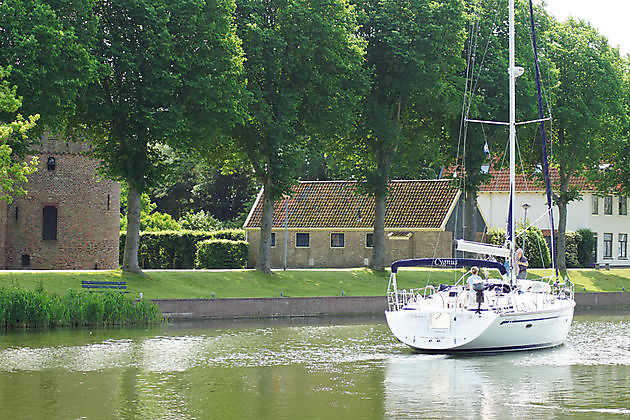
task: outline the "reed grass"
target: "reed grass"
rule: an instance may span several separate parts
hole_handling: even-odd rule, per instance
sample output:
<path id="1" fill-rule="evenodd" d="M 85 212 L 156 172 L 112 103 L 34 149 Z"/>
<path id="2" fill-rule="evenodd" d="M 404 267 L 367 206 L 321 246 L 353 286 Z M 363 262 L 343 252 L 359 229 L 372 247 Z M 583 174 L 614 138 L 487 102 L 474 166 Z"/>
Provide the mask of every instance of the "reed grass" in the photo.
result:
<path id="1" fill-rule="evenodd" d="M 90 293 L 81 291 L 69 290 L 66 294 L 62 295 L 46 291 L 40 285 L 35 289 L 25 289 L 13 286 L 0 288 L 0 328 L 8 329 L 19 328 L 72 327 L 91 326 L 144 325 L 160 322 L 162 316 L 156 304 L 142 300 L 133 302 L 118 292 Z"/>

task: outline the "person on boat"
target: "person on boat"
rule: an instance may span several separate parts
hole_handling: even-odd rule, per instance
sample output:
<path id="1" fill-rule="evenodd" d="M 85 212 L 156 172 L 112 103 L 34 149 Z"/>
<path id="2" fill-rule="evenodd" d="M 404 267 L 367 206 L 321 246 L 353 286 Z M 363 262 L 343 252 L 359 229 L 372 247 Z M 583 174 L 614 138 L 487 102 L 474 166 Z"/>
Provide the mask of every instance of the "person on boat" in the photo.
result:
<path id="1" fill-rule="evenodd" d="M 516 250 L 516 252 L 515 256 L 518 266 L 518 270 L 517 279 L 526 279 L 527 275 L 527 269 L 529 265 L 527 258 L 524 255 L 523 249 L 520 248 Z"/>
<path id="2" fill-rule="evenodd" d="M 478 275 L 479 271 L 479 269 L 476 265 L 471 268 L 471 275 L 468 277 L 467 282 L 468 289 L 472 289 L 472 285 L 475 283 L 483 282 L 483 279 Z"/>

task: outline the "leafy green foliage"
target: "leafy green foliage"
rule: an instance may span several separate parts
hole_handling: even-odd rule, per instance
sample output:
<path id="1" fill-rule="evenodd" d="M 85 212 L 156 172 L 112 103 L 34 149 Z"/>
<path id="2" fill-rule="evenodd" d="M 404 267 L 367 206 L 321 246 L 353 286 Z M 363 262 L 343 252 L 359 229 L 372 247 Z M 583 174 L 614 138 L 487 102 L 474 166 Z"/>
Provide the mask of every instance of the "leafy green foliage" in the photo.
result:
<path id="1" fill-rule="evenodd" d="M 241 240 L 214 239 L 201 241 L 197 243 L 197 249 L 195 257 L 195 268 L 213 269 L 230 268 L 245 268 L 247 264 L 249 246 L 248 242 Z"/>
<path id="2" fill-rule="evenodd" d="M 245 241 L 245 234 L 243 230 L 233 229 L 235 230 L 226 229 L 228 230 L 204 231 L 191 231 L 187 230 L 175 231 L 166 231 L 140 232 L 139 261 L 141 267 L 147 269 L 190 269 L 195 267 L 195 259 L 197 243 L 204 240 L 221 239 L 233 241 Z M 120 239 L 120 243 L 124 245 L 126 232 L 121 232 Z M 120 256 L 122 261 L 122 253 Z"/>
<path id="3" fill-rule="evenodd" d="M 191 211 L 184 214 L 178 221 L 179 225 L 185 230 L 199 230 L 208 231 L 215 230 L 221 227 L 222 224 L 210 214 L 202 210 L 195 213 Z"/>
<path id="4" fill-rule="evenodd" d="M 47 129 L 59 132 L 70 124 L 76 112 L 76 103 L 96 74 L 96 61 L 90 53 L 89 34 L 94 27 L 96 20 L 91 8 L 93 2 L 89 0 L 55 1 L 29 0 L 11 0 L 0 2 L 0 27 L 2 31 L 0 38 L 0 66 L 12 67 L 9 83 L 17 86 L 17 94 L 24 98 L 23 111 L 26 115 L 41 115 L 40 123 L 36 129 L 38 134 Z M 20 154 L 25 151 L 26 143 L 23 149 L 14 148 L 14 152 Z"/>
<path id="5" fill-rule="evenodd" d="M 566 232 L 566 266 L 569 268 L 580 267 L 579 256 L 578 252 L 579 250 L 580 235 L 575 232 Z"/>
<path id="6" fill-rule="evenodd" d="M 41 290 L 30 290 L 13 287 L 9 288 L 1 287 L 0 292 L 0 328 L 69 327 L 127 325 L 144 325 L 160 322 L 162 317 L 157 305 L 140 299 L 134 303 L 118 292 L 92 293 L 70 290 L 63 296 Z"/>
<path id="7" fill-rule="evenodd" d="M 0 118 L 0 200 L 11 202 L 14 196 L 26 194 L 23 185 L 28 181 L 27 176 L 36 171 L 38 161 L 36 157 L 32 158 L 30 162 L 22 162 L 14 152 L 13 147 L 19 147 L 27 141 L 27 132 L 34 127 L 39 115 L 31 116 L 27 119 L 18 114 L 13 122 L 6 123 Z M 0 116 L 14 115 L 20 108 L 22 104 L 21 98 L 16 97 L 16 87 L 10 85 L 6 79 L 10 73 L 10 69 L 0 68 Z"/>
<path id="8" fill-rule="evenodd" d="M 149 194 L 143 193 L 141 197 L 140 227 L 141 231 L 153 231 L 176 230 L 181 230 L 182 226 L 169 214 L 156 211 L 157 205 L 150 200 Z M 121 203 L 120 226 L 120 231 L 127 231 L 127 215 L 126 217 L 128 190 L 127 185 L 123 183 L 121 187 Z"/>
<path id="9" fill-rule="evenodd" d="M 576 232 L 577 246 L 577 257 L 580 266 L 585 267 L 592 267 L 594 262 L 593 259 L 593 252 L 597 244 L 595 237 L 593 233 L 590 229 L 584 228 L 586 229 L 581 229 Z"/>
<path id="10" fill-rule="evenodd" d="M 530 268 L 547 268 L 551 266 L 551 257 L 548 244 L 539 228 L 535 226 L 529 226 L 526 232 L 524 254 L 528 260 Z M 491 244 L 501 246 L 505 244 L 505 229 L 490 229 L 487 234 L 485 242 Z M 516 229 L 517 233 L 517 247 L 523 247 L 523 231 L 522 226 Z M 498 260 L 504 260 L 499 257 Z"/>

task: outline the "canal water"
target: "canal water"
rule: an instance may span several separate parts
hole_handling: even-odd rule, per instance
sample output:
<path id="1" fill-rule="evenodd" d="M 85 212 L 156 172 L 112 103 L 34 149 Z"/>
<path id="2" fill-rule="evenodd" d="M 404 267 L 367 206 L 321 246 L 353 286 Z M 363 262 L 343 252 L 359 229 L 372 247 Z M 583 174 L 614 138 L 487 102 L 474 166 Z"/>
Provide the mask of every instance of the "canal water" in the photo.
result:
<path id="1" fill-rule="evenodd" d="M 630 418 L 630 312 L 577 314 L 566 344 L 555 349 L 490 356 L 452 356 L 415 354 L 393 339 L 382 317 L 366 318 L 308 318 L 285 320 L 178 323 L 149 329 L 95 329 L 0 333 L 0 418 L 44 418 L 289 419 L 474 418 L 484 419 L 573 417 L 578 418 Z"/>

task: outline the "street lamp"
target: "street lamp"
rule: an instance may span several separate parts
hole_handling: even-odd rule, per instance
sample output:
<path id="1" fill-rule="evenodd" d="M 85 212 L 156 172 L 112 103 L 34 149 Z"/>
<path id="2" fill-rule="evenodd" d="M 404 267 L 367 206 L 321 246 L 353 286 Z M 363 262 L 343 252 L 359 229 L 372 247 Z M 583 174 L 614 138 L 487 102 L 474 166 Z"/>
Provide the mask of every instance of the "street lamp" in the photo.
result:
<path id="1" fill-rule="evenodd" d="M 527 211 L 530 207 L 531 206 L 527 203 L 524 203 L 523 202 L 522 207 L 524 210 L 524 222 L 523 241 L 523 252 L 525 252 L 525 248 L 527 229 Z"/>

